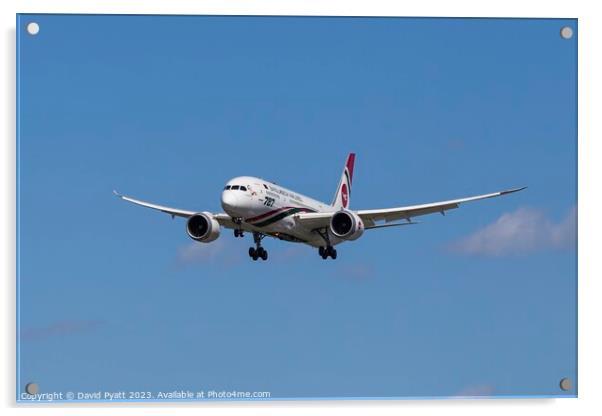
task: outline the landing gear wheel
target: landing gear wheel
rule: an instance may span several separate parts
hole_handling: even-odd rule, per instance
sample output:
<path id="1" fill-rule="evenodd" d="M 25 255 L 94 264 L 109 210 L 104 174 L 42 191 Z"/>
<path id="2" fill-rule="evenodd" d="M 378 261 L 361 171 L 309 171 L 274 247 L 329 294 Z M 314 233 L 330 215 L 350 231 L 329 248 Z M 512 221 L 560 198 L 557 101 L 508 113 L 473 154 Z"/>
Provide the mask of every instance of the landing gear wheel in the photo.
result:
<path id="1" fill-rule="evenodd" d="M 253 247 L 250 247 L 248 252 L 250 257 L 255 261 L 260 257 L 258 250 Z"/>
<path id="2" fill-rule="evenodd" d="M 257 247 L 250 247 L 248 252 L 250 257 L 255 261 L 259 258 L 265 261 L 268 259 L 268 252 L 260 245 L 261 241 L 266 235 L 259 233 L 255 232 L 253 233 L 254 241 Z M 240 230 L 240 234 L 242 235 L 242 230 Z"/>
<path id="3" fill-rule="evenodd" d="M 327 246 L 326 248 L 322 247 L 319 247 L 319 252 L 320 256 L 324 259 L 326 259 L 329 257 L 333 258 L 331 259 L 336 259 L 337 257 L 337 251 L 332 246 Z"/>
<path id="4" fill-rule="evenodd" d="M 268 254 L 266 250 L 262 247 L 258 247 L 256 250 L 256 253 L 258 257 L 265 261 L 268 257 Z"/>
<path id="5" fill-rule="evenodd" d="M 322 238 L 326 244 L 326 246 L 320 246 L 318 250 L 319 254 L 323 259 L 327 259 L 329 256 L 333 259 L 337 259 L 337 252 L 331 244 L 328 230 L 325 228 L 315 230 Z"/>
<path id="6" fill-rule="evenodd" d="M 243 230 L 239 229 L 235 229 L 234 232 L 234 236 L 237 237 L 244 237 Z"/>

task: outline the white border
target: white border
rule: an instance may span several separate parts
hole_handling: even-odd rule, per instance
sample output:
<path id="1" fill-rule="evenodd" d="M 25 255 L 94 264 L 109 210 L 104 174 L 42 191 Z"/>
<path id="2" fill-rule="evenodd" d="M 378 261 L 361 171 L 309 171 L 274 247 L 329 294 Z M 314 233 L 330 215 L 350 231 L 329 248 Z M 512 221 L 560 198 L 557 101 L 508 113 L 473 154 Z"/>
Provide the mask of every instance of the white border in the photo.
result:
<path id="1" fill-rule="evenodd" d="M 4 135 L 2 145 L 1 218 L 4 237 L 1 241 L 1 263 L 4 267 L 3 280 L 2 358 L 0 386 L 3 407 L 8 408 L 8 413 L 26 414 L 40 407 L 15 406 L 15 349 L 14 345 L 15 317 L 15 71 L 15 13 L 105 13 L 160 14 L 226 14 L 414 16 L 566 17 L 579 19 L 579 267 L 579 399 L 452 400 L 383 402 L 363 401 L 331 402 L 291 402 L 213 403 L 98 406 L 44 406 L 44 414 L 73 414 L 90 413 L 101 414 L 116 407 L 135 414 L 164 414 L 169 408 L 169 413 L 198 414 L 200 408 L 215 414 L 306 414 L 308 410 L 323 415 L 342 410 L 352 414 L 397 414 L 408 411 L 430 414 L 444 412 L 448 414 L 504 414 L 516 411 L 527 411 L 531 414 L 586 414 L 602 407 L 602 394 L 599 390 L 601 340 L 599 318 L 602 314 L 599 297 L 602 276 L 597 248 L 601 210 L 594 190 L 601 187 L 595 178 L 602 178 L 599 160 L 601 139 L 599 95 L 602 70 L 599 52 L 602 28 L 601 18 L 592 2 L 543 1 L 531 2 L 512 0 L 489 2 L 462 0 L 444 1 L 327 0 L 315 1 L 286 0 L 208 0 L 204 1 L 182 0 L 104 0 L 56 0 L 51 3 L 40 0 L 7 0 L 1 2 L 3 31 L 2 77 L 4 97 L 0 103 Z"/>

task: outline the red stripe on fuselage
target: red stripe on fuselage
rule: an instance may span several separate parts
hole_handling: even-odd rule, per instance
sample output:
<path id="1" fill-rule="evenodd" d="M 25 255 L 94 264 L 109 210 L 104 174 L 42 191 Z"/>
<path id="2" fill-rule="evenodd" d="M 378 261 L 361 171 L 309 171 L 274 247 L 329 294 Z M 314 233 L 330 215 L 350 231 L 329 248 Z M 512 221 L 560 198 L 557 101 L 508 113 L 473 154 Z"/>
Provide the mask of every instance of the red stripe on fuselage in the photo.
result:
<path id="1" fill-rule="evenodd" d="M 248 222 L 257 221 L 263 219 L 279 212 L 288 209 L 293 208 L 295 207 L 284 207 L 275 210 L 269 211 L 268 212 L 255 217 L 249 218 L 248 218 L 244 221 Z"/>

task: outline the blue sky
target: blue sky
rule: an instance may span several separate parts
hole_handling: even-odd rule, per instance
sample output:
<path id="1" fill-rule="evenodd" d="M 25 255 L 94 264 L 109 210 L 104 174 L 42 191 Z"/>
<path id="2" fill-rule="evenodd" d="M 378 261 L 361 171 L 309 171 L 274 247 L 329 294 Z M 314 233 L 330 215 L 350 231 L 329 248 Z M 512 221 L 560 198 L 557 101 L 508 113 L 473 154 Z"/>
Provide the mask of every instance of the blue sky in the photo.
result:
<path id="1" fill-rule="evenodd" d="M 33 379 L 43 391 L 169 391 L 174 389 L 270 391 L 273 397 L 383 397 L 480 395 L 575 395 L 557 388 L 561 377 L 576 379 L 576 36 L 568 41 L 559 36 L 560 27 L 570 24 L 577 33 L 576 20 L 204 17 L 22 15 L 19 19 L 19 330 L 19 389 Z M 250 240 L 235 239 L 227 229 L 212 245 L 195 244 L 185 234 L 184 221 L 118 201 L 111 190 L 183 209 L 220 211 L 219 195 L 225 181 L 237 175 L 258 175 L 326 202 L 332 198 L 346 154 L 356 152 L 352 209 L 378 208 L 429 202 L 528 185 L 524 192 L 467 205 L 446 214 L 423 217 L 420 225 L 367 232 L 360 240 L 338 246 L 338 260 L 323 261 L 312 248 L 266 239 L 269 262 L 251 262 L 246 253 Z M 28 36 L 22 27 L 33 19 L 41 25 L 39 35 Z"/>

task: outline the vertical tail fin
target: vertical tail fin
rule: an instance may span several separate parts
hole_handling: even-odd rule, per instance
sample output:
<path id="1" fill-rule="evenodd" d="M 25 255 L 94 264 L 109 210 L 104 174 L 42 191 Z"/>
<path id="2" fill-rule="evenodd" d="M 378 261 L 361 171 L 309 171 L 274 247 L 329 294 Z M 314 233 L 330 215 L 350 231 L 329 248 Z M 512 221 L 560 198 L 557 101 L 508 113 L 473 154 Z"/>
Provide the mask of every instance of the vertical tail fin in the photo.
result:
<path id="1" fill-rule="evenodd" d="M 349 207 L 354 165 L 355 159 L 355 153 L 350 153 L 347 158 L 339 184 L 333 200 L 331 204 L 334 207 L 338 209 L 344 209 Z"/>

